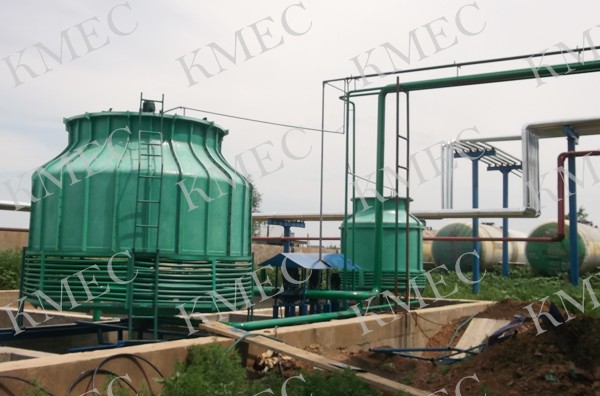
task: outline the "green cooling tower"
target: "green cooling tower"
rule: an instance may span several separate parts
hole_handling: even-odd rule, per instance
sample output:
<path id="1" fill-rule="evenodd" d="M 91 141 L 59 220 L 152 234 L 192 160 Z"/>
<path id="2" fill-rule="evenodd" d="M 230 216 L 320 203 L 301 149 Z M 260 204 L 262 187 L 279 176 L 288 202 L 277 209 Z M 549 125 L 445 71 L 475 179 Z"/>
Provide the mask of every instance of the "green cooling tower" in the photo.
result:
<path id="1" fill-rule="evenodd" d="M 362 270 L 354 273 L 354 280 L 349 276 L 346 280 L 348 287 L 365 290 L 371 290 L 374 286 L 375 218 L 375 197 L 354 199 L 353 214 L 346 219 L 347 230 L 342 229 L 342 244 L 343 250 L 353 263 L 359 266 Z M 406 198 L 400 198 L 397 204 L 395 198 L 389 198 L 383 202 L 383 252 L 382 275 L 382 290 L 394 290 L 396 281 L 395 270 L 397 259 L 398 277 L 397 281 L 399 290 L 404 290 L 406 278 L 405 262 L 406 244 Z M 416 217 L 409 215 L 409 252 L 410 278 L 416 278 L 416 282 L 420 289 L 424 287 L 423 266 L 423 225 Z M 398 223 L 396 227 L 396 204 L 398 212 Z M 395 246 L 397 240 L 397 257 Z"/>
<path id="2" fill-rule="evenodd" d="M 32 200 L 29 243 L 25 258 L 22 291 L 30 303 L 50 308 L 45 295 L 66 310 L 99 309 L 106 312 L 129 313 L 152 311 L 172 315 L 181 313 L 176 307 L 183 305 L 189 311 L 214 311 L 232 308 L 215 296 L 215 292 L 239 308 L 244 305 L 243 292 L 251 297 L 251 186 L 221 155 L 221 144 L 227 131 L 211 122 L 187 117 L 150 112 L 115 112 L 85 113 L 64 120 L 68 134 L 68 146 L 60 155 L 38 169 L 32 176 Z"/>

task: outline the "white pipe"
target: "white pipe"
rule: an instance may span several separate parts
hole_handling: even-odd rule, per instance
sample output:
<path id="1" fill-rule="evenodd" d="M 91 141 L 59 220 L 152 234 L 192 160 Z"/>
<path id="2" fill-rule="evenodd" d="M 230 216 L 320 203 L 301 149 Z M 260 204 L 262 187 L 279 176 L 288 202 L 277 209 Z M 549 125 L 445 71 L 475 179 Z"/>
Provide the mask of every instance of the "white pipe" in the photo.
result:
<path id="1" fill-rule="evenodd" d="M 0 210 L 18 211 L 23 212 L 30 212 L 30 208 L 32 206 L 28 203 L 15 202 L 7 201 L 0 201 Z"/>

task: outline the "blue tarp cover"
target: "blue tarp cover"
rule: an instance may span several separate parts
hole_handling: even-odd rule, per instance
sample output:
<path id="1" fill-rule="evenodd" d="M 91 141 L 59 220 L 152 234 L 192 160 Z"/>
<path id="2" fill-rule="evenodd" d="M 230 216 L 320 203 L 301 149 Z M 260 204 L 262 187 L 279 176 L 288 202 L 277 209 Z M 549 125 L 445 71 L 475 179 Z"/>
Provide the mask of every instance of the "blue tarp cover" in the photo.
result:
<path id="1" fill-rule="evenodd" d="M 322 254 L 322 260 L 319 261 L 319 253 L 280 253 L 275 256 L 259 264 L 259 266 L 265 266 L 280 267 L 284 265 L 288 268 L 296 268 L 315 269 L 319 270 L 326 269 L 332 269 L 343 270 L 344 264 L 342 254 L 330 253 L 326 253 Z M 346 270 L 360 270 L 360 267 L 352 264 L 350 260 L 346 260 L 347 264 Z"/>

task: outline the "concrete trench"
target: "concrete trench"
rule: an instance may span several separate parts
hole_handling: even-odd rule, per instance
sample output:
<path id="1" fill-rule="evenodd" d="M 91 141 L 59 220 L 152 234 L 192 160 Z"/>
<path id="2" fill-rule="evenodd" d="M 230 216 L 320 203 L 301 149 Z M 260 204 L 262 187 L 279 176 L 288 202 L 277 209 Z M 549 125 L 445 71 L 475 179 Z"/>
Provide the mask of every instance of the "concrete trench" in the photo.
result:
<path id="1" fill-rule="evenodd" d="M 150 361 L 167 377 L 173 374 L 176 361 L 184 361 L 189 346 L 206 344 L 215 341 L 228 346 L 234 341 L 228 338 L 212 336 L 85 352 L 56 354 L 51 351 L 63 351 L 73 346 L 97 345 L 96 335 L 78 335 L 62 337 L 58 334 L 54 337 L 18 341 L 18 336 L 0 347 L 0 393 L 20 395 L 30 388 L 25 383 L 7 379 L 1 376 L 17 377 L 34 382 L 55 395 L 64 395 L 71 382 L 84 371 L 93 369 L 104 360 L 118 354 L 134 354 Z M 485 301 L 445 300 L 441 306 L 430 306 L 408 313 L 380 313 L 378 317 L 370 315 L 362 318 L 341 319 L 332 321 L 261 330 L 251 332 L 275 337 L 289 345 L 302 349 L 308 349 L 317 344 L 325 354 L 341 350 L 356 352 L 379 346 L 398 347 L 421 347 L 448 322 L 483 311 L 495 302 Z M 161 386 L 151 379 L 158 374 L 147 364 L 134 361 L 126 357 L 109 360 L 102 368 L 119 375 L 129 375 L 133 384 L 144 385 L 158 391 Z M 53 316 L 53 323 L 68 323 L 77 320 L 91 320 L 90 316 L 66 312 L 49 313 Z M 255 345 L 242 345 L 240 350 L 246 363 L 252 365 L 253 358 L 266 350 Z M 2 292 L 0 296 L 0 302 L 3 306 L 16 299 L 13 292 Z M 226 314 L 226 320 L 235 321 L 245 317 L 245 311 Z M 89 377 L 74 388 L 72 394 L 82 394 L 88 384 Z M 0 312 L 0 327 L 11 327 L 7 314 Z M 36 320 L 44 318 L 44 314 L 28 309 Z M 268 316 L 270 309 L 256 310 L 256 316 Z M 96 386 L 106 386 L 107 378 L 96 379 Z M 116 334 L 110 334 L 107 341 L 116 341 Z M 209 316 L 210 321 L 218 319 L 217 314 Z"/>

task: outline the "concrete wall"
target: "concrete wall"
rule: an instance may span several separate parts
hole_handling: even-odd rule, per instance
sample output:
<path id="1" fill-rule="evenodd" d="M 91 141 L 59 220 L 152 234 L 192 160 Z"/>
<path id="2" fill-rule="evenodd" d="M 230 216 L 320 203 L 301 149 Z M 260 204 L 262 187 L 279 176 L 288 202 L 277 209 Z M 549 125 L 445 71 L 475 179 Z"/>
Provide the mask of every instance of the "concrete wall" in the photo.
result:
<path id="1" fill-rule="evenodd" d="M 40 351 L 51 353 L 66 353 L 72 348 L 76 348 L 85 347 L 102 343 L 116 343 L 118 340 L 118 335 L 116 331 L 104 332 L 100 341 L 98 334 L 94 332 L 83 334 L 77 334 L 63 333 L 56 331 L 43 337 L 29 338 L 27 332 L 27 327 L 31 325 L 24 317 L 23 322 L 23 332 L 2 341 L 2 345 L 16 348 L 33 349 Z M 50 326 L 54 325 L 69 324 L 78 321 L 92 321 L 92 317 L 81 313 L 50 311 L 46 313 L 36 309 L 25 309 L 25 311 L 32 319 L 37 324 Z M 5 310 L 0 310 L 0 328 L 15 329 L 8 312 Z M 17 317 L 17 308 L 7 310 L 12 312 L 13 317 Z"/>
<path id="2" fill-rule="evenodd" d="M 55 356 L 54 354 L 43 352 L 25 349 L 8 347 L 0 347 L 0 363 L 11 361 L 15 361 L 50 356 Z"/>
<path id="3" fill-rule="evenodd" d="M 334 353 L 341 349 L 356 351 L 380 346 L 399 347 L 414 347 L 425 346 L 429 338 L 435 335 L 446 323 L 462 317 L 467 317 L 482 311 L 495 303 L 484 301 L 455 301 L 455 304 L 421 309 L 417 311 L 381 314 L 377 317 L 373 316 L 354 318 L 274 329 L 262 330 L 253 332 L 276 337 L 290 345 L 311 351 L 316 344 L 324 353 Z M 108 350 L 61 355 L 14 362 L 0 363 L 0 375 L 9 375 L 35 381 L 50 392 L 56 394 L 63 394 L 68 386 L 82 371 L 92 370 L 105 359 L 117 354 L 135 354 L 148 359 L 159 368 L 165 376 L 169 376 L 175 371 L 175 362 L 185 360 L 187 348 L 192 345 L 209 343 L 214 340 L 230 345 L 231 340 L 214 337 L 206 337 L 197 339 L 173 341 Z M 156 375 L 150 367 L 143 363 L 137 364 L 130 359 L 121 358 L 110 362 L 104 367 L 119 375 L 129 375 L 136 387 L 140 388 L 142 384 L 150 383 L 156 392 L 160 386 L 150 379 Z M 26 388 L 21 384 L 0 380 L 0 394 L 3 390 L 1 384 L 8 385 L 14 394 L 21 394 Z M 242 348 L 251 363 L 251 358 L 265 351 L 260 348 L 254 346 L 247 348 Z M 105 377 L 97 381 L 97 386 L 105 385 L 108 381 Z M 81 394 L 86 390 L 81 385 L 73 394 Z"/>
<path id="4" fill-rule="evenodd" d="M 83 371 L 92 370 L 106 359 L 117 354 L 133 354 L 149 360 L 153 364 L 166 376 L 172 375 L 175 370 L 175 362 L 184 360 L 187 355 L 187 348 L 193 345 L 205 344 L 216 341 L 230 346 L 231 341 L 225 338 L 207 337 L 196 339 L 175 341 L 134 346 L 115 350 L 104 350 L 38 358 L 13 362 L 0 363 L 0 375 L 9 375 L 35 382 L 54 395 L 64 395 L 71 382 L 75 380 Z M 149 387 L 159 394 L 161 386 L 152 379 L 159 376 L 148 364 L 131 358 L 124 357 L 111 360 L 101 367 L 120 376 L 128 375 L 131 379 L 131 383 L 140 391 L 144 385 Z M 0 395 L 3 391 L 9 394 L 21 395 L 31 392 L 32 388 L 20 382 L 0 379 Z M 77 387 L 73 388 L 72 395 L 79 395 L 85 392 L 91 377 L 86 377 Z M 96 387 L 103 390 L 110 379 L 105 375 L 97 377 Z"/>
<path id="5" fill-rule="evenodd" d="M 23 229 L 0 228 L 0 250 L 15 249 L 20 249 L 28 245 L 28 229 Z"/>
<path id="6" fill-rule="evenodd" d="M 426 345 L 429 338 L 433 336 L 447 323 L 459 318 L 473 315 L 484 310 L 495 302 L 475 301 L 446 306 L 421 309 L 410 313 L 397 313 L 395 318 L 391 313 L 379 314 L 379 318 L 372 316 L 363 317 L 362 321 L 357 318 L 353 318 L 274 329 L 262 330 L 254 332 L 276 337 L 293 346 L 304 349 L 312 344 L 318 344 L 325 353 L 334 352 L 341 348 L 350 351 L 365 350 L 369 348 L 385 346 L 392 347 L 422 347 Z M 250 350 L 251 355 L 256 351 Z"/>
<path id="7" fill-rule="evenodd" d="M 19 290 L 0 290 L 0 307 L 3 307 L 12 304 L 12 306 L 16 307 L 18 303 L 19 297 Z"/>

